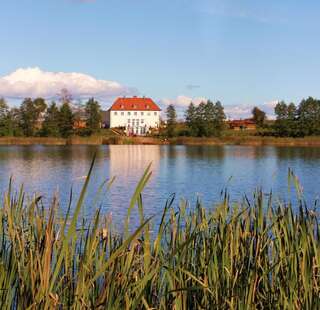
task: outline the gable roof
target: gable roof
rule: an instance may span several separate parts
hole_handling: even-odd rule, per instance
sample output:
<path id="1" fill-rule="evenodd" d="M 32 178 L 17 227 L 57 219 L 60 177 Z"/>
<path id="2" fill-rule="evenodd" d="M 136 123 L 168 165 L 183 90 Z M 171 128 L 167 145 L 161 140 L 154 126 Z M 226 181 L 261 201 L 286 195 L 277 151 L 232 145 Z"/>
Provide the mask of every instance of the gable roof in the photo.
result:
<path id="1" fill-rule="evenodd" d="M 123 98 L 118 98 L 113 104 L 110 109 L 110 110 L 115 111 L 122 111 L 120 110 L 129 111 L 161 111 L 160 107 L 150 98 L 142 97 L 144 98 L 134 97 L 127 98 L 125 97 L 121 97 Z"/>
<path id="2" fill-rule="evenodd" d="M 228 121 L 229 125 L 233 127 L 247 126 L 250 125 L 256 125 L 256 124 L 253 119 L 245 119 L 241 120 L 242 119 L 238 120 L 232 120 Z"/>

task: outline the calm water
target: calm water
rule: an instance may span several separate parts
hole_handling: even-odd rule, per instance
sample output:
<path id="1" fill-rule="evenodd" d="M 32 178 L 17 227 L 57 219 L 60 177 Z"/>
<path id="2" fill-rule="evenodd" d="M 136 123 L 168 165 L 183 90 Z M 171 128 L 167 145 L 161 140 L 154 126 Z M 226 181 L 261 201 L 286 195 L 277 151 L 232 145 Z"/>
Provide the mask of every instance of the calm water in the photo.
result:
<path id="1" fill-rule="evenodd" d="M 289 167 L 294 170 L 304 188 L 304 193 L 306 200 L 311 201 L 319 197 L 320 191 L 318 186 L 320 178 L 320 148 L 306 148 L 219 146 L 101 146 L 97 147 L 87 146 L 4 146 L 0 150 L 0 163 L 1 167 L 0 188 L 2 192 L 7 189 L 9 177 L 13 176 L 16 189 L 23 183 L 30 196 L 34 192 L 43 194 L 45 201 L 50 201 L 54 193 L 58 194 L 62 202 L 61 207 L 65 209 L 72 185 L 75 196 L 79 192 L 90 164 L 93 154 L 97 151 L 97 158 L 84 212 L 89 218 L 100 205 L 104 214 L 111 214 L 115 223 L 119 225 L 123 222 L 129 201 L 137 183 L 148 163 L 152 162 L 153 175 L 143 195 L 145 211 L 148 215 L 155 214 L 161 211 L 168 196 L 174 192 L 178 198 L 186 198 L 193 204 L 198 196 L 209 207 L 219 199 L 221 190 L 227 187 L 233 199 L 239 199 L 246 193 L 250 198 L 254 189 L 262 187 L 266 193 L 272 190 L 278 197 L 288 198 L 287 172 Z M 97 199 L 97 205 L 93 206 L 98 188 L 101 183 L 115 175 L 116 179 L 109 192 L 104 191 Z M 137 222 L 137 215 L 133 214 L 132 221 Z"/>

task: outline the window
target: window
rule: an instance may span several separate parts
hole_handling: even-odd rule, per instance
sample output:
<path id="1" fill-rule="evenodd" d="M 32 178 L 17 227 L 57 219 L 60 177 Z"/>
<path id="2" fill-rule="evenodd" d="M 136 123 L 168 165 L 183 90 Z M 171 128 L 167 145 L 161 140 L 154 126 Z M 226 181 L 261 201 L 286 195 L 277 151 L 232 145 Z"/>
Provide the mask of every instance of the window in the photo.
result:
<path id="1" fill-rule="evenodd" d="M 121 112 L 121 115 L 124 115 L 124 112 Z"/>
<path id="2" fill-rule="evenodd" d="M 134 115 L 137 115 L 137 112 L 134 112 Z"/>
<path id="3" fill-rule="evenodd" d="M 144 114 L 144 112 L 141 112 L 142 117 Z"/>
<path id="4" fill-rule="evenodd" d="M 144 122 L 144 119 L 141 119 L 141 124 L 145 123 Z"/>
<path id="5" fill-rule="evenodd" d="M 129 115 L 131 115 L 131 112 L 126 113 Z"/>
<path id="6" fill-rule="evenodd" d="M 127 122 L 130 124 L 131 120 L 129 118 Z"/>
<path id="7" fill-rule="evenodd" d="M 114 115 L 117 115 L 117 112 L 115 110 Z"/>
<path id="8" fill-rule="evenodd" d="M 157 112 L 154 112 L 155 117 L 157 114 Z"/>
<path id="9" fill-rule="evenodd" d="M 151 115 L 149 111 L 148 114 L 149 117 Z"/>
<path id="10" fill-rule="evenodd" d="M 137 124 L 139 124 L 139 119 L 136 120 Z"/>

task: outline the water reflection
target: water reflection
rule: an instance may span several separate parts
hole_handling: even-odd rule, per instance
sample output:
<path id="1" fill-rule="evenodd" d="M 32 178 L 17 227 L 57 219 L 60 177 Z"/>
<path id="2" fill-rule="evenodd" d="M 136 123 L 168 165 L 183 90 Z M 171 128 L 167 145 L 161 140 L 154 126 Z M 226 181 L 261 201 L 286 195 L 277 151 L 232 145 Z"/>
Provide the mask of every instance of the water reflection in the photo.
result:
<path id="1" fill-rule="evenodd" d="M 161 211 L 165 201 L 171 193 L 176 193 L 177 197 L 184 197 L 193 203 L 199 196 L 208 207 L 219 198 L 221 190 L 227 186 L 234 200 L 242 197 L 244 193 L 251 197 L 254 188 L 263 187 L 266 193 L 272 189 L 274 194 L 286 198 L 288 193 L 287 174 L 289 166 L 298 175 L 303 186 L 306 200 L 310 201 L 317 197 L 319 193 L 318 183 L 320 172 L 320 148 L 251 147 L 235 146 L 159 146 L 117 145 L 113 146 L 0 146 L 0 188 L 2 192 L 7 188 L 9 178 L 12 174 L 17 186 L 24 182 L 27 191 L 31 193 L 35 191 L 43 193 L 48 202 L 57 189 L 64 207 L 72 187 L 75 196 L 79 193 L 94 153 L 98 154 L 86 201 L 85 213 L 89 218 L 96 209 L 92 205 L 98 188 L 103 182 L 115 175 L 116 179 L 110 191 L 104 190 L 96 206 L 101 206 L 104 213 L 112 213 L 114 220 L 121 224 L 126 213 L 129 202 L 137 184 L 148 164 L 152 162 L 152 177 L 143 194 L 146 214 L 150 215 Z M 134 223 L 138 221 L 135 214 L 132 219 Z"/>
<path id="2" fill-rule="evenodd" d="M 112 175 L 120 177 L 124 180 L 128 181 L 128 177 L 129 177 L 135 174 L 139 175 L 143 171 L 144 171 L 151 162 L 154 175 L 155 173 L 156 175 L 159 168 L 160 160 L 160 146 L 158 145 L 146 146 L 148 145 L 110 145 L 109 148 L 110 158 L 109 162 L 110 168 L 110 172 Z"/>

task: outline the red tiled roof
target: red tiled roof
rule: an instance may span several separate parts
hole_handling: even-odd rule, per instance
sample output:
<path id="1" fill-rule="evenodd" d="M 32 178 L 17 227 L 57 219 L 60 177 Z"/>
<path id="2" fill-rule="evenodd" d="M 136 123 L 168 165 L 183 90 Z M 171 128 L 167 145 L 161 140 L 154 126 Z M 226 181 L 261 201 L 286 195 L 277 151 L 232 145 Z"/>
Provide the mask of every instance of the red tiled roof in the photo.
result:
<path id="1" fill-rule="evenodd" d="M 243 120 L 232 120 L 228 122 L 231 126 L 238 126 L 251 125 L 255 125 L 255 122 L 251 119 L 245 119 Z"/>
<path id="2" fill-rule="evenodd" d="M 123 98 L 118 98 L 113 104 L 110 109 L 110 110 L 117 111 L 125 110 L 126 111 L 135 111 L 133 110 L 142 111 L 162 111 L 159 107 L 152 99 L 143 97 L 144 98 L 134 97 L 129 98 L 121 97 Z"/>

